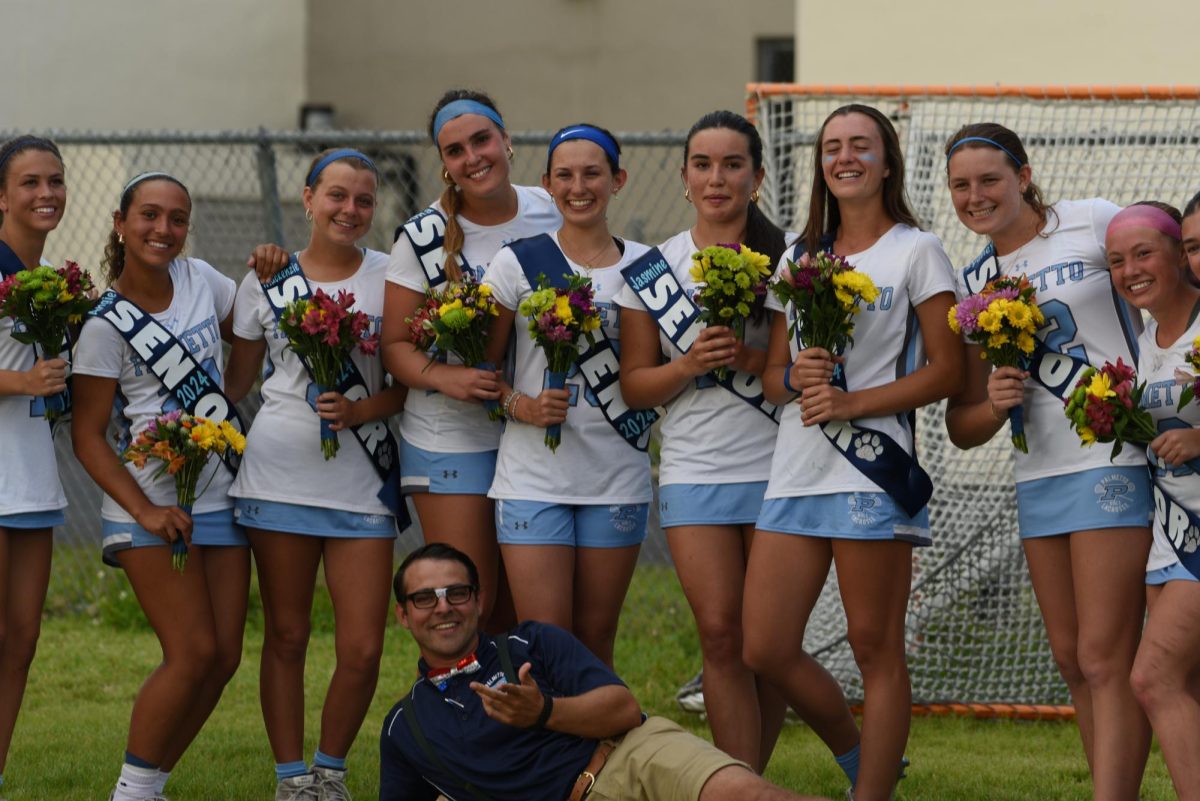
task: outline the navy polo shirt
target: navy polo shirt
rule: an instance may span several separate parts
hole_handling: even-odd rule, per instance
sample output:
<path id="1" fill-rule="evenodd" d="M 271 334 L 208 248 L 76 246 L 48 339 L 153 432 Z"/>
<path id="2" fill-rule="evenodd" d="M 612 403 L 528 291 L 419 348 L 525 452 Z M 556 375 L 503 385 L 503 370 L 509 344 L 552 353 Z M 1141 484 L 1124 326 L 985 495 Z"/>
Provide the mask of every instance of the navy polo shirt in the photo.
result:
<path id="1" fill-rule="evenodd" d="M 444 692 L 423 677 L 429 668 L 421 659 L 421 678 L 386 717 L 381 737 L 380 801 L 435 801 L 439 793 L 457 801 L 470 799 L 460 782 L 437 769 L 411 734 L 403 707 L 413 703 L 423 734 L 446 765 L 495 801 L 559 801 L 566 798 L 575 780 L 590 759 L 598 741 L 544 729 L 519 729 L 489 718 L 478 695 L 468 687 L 472 681 L 494 686 L 506 683 L 494 639 L 482 632 L 476 654 L 482 670 L 451 678 Z M 575 637 L 556 626 L 526 621 L 509 632 L 509 648 L 514 671 L 527 661 L 532 665 L 532 676 L 542 691 L 554 697 L 573 697 L 603 686 L 625 684 Z"/>

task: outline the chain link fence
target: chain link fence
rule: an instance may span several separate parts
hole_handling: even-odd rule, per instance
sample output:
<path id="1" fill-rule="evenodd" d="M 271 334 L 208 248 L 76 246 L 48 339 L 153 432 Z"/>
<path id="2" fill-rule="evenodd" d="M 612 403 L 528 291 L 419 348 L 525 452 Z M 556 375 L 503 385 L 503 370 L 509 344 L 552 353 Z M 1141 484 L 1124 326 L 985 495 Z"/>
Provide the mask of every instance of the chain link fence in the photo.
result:
<path id="1" fill-rule="evenodd" d="M 296 251 L 308 242 L 300 195 L 313 156 L 328 147 L 353 147 L 371 156 L 380 169 L 381 181 L 374 227 L 361 244 L 389 252 L 395 227 L 442 193 L 440 158 L 424 132 L 304 132 L 260 131 L 203 133 L 157 132 L 102 133 L 45 131 L 61 147 L 69 190 L 66 217 L 48 241 L 46 257 L 55 264 L 71 258 L 99 277 L 101 259 L 121 189 L 129 178 L 145 170 L 167 171 L 187 185 L 193 200 L 192 226 L 185 252 L 207 261 L 237 280 L 245 274 L 245 261 L 255 245 L 270 241 Z M 67 525 L 56 532 L 54 575 L 46 607 L 54 613 L 94 612 L 110 593 L 123 591 L 123 579 L 100 565 L 100 492 L 73 456 L 68 426 L 59 426 L 54 434 L 61 476 L 69 502 Z M 679 175 L 684 133 L 619 133 L 623 148 L 622 161 L 631 179 L 609 208 L 611 230 L 631 240 L 656 244 L 691 224 L 691 208 L 683 198 Z M 552 132 L 513 133 L 513 181 L 520 184 L 538 184 L 545 169 L 546 147 Z M 668 565 L 670 555 L 656 521 L 652 519 L 652 532 L 642 551 L 643 561 Z M 405 553 L 422 539 L 416 524 L 397 540 L 397 552 Z M 257 407 L 257 397 L 245 401 L 242 411 L 249 422 Z M 21 132 L 0 132 L 1 142 Z"/>

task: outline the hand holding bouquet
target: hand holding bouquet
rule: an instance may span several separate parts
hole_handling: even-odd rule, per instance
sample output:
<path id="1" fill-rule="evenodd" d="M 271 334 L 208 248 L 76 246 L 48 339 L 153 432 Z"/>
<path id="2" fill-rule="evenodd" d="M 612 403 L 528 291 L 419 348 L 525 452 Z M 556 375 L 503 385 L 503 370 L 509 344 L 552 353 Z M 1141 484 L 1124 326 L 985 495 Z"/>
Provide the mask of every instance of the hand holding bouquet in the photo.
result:
<path id="1" fill-rule="evenodd" d="M 12 317 L 16 324 L 11 336 L 21 343 L 33 345 L 37 354 L 44 359 L 57 359 L 66 343 L 68 324 L 78 324 L 92 305 L 91 294 L 94 288 L 91 277 L 74 262 L 67 261 L 63 268 L 40 266 L 32 270 L 21 270 L 5 279 L 0 285 L 0 316 Z M 66 394 L 61 393 L 46 398 L 44 417 L 51 421 L 59 417 L 66 409 Z"/>
<path id="2" fill-rule="evenodd" d="M 1184 384 L 1177 407 L 1177 411 L 1182 411 L 1185 406 L 1197 397 L 1200 386 L 1200 336 L 1193 341 L 1192 347 L 1186 355 L 1185 359 L 1192 372 L 1188 372 L 1177 368 L 1175 372 L 1176 380 Z"/>
<path id="3" fill-rule="evenodd" d="M 700 309 L 700 319 L 710 326 L 718 325 L 730 327 L 739 340 L 744 339 L 745 322 L 750 315 L 757 299 L 766 294 L 766 282 L 771 274 L 770 258 L 737 243 L 710 246 L 692 255 L 691 278 L 699 285 L 695 300 Z M 713 369 L 718 378 L 725 378 L 728 368 L 723 366 Z"/>
<path id="4" fill-rule="evenodd" d="M 1037 304 L 1033 289 L 1025 275 L 1013 277 L 1000 277 L 988 283 L 981 292 L 968 297 L 953 307 L 948 316 L 950 328 L 982 348 L 981 357 L 997 367 L 1019 367 L 1036 349 L 1035 333 L 1044 322 L 1044 316 Z M 1016 406 L 1008 411 L 1013 445 L 1024 454 L 1029 452 L 1023 428 L 1022 406 Z"/>
<path id="5" fill-rule="evenodd" d="M 449 284 L 443 289 L 427 288 L 424 302 L 407 321 L 413 345 L 422 351 L 454 354 L 463 364 L 491 372 L 496 367 L 486 360 L 486 346 L 491 319 L 499 315 L 499 310 L 490 286 L 478 282 L 470 273 L 465 273 L 462 281 Z M 484 400 L 484 405 L 491 419 L 498 420 L 504 418 L 497 400 Z"/>
<path id="6" fill-rule="evenodd" d="M 208 488 L 197 489 L 199 479 L 212 454 L 223 456 L 228 448 L 241 455 L 245 445 L 245 437 L 227 420 L 217 423 L 205 418 L 194 417 L 178 410 L 156 417 L 123 454 L 123 459 L 142 470 L 150 458 L 161 460 L 162 464 L 154 474 L 156 479 L 165 473 L 174 477 L 177 503 L 189 516 L 196 499 Z M 183 571 L 187 558 L 187 546 L 182 537 L 172 542 L 173 565 L 178 571 Z"/>
<path id="7" fill-rule="evenodd" d="M 1137 384 L 1135 371 L 1119 358 L 1116 365 L 1107 362 L 1100 368 L 1089 367 L 1081 375 L 1072 393 L 1065 401 L 1065 414 L 1080 438 L 1082 446 L 1090 446 L 1098 442 L 1113 443 L 1111 458 L 1116 458 L 1126 442 L 1147 445 L 1159 435 L 1152 415 L 1140 406 L 1140 400 L 1145 388 L 1145 383 Z"/>
<path id="8" fill-rule="evenodd" d="M 318 288 L 309 298 L 297 300 L 288 304 L 278 322 L 279 329 L 289 339 L 289 348 L 305 361 L 321 394 L 335 390 L 341 381 L 344 364 L 353 350 L 357 348 L 367 355 L 375 355 L 378 347 L 378 334 L 367 335 L 371 321 L 365 313 L 352 310 L 354 295 L 343 290 L 334 299 Z M 330 422 L 322 419 L 320 424 L 321 448 L 325 459 L 329 460 L 337 454 L 339 444 L 337 433 L 332 430 Z"/>
<path id="9" fill-rule="evenodd" d="M 589 345 L 596 343 L 593 332 L 601 327 L 601 319 L 593 299 L 593 291 L 590 278 L 572 274 L 566 288 L 550 287 L 542 274 L 532 294 L 519 304 L 518 312 L 529 319 L 528 329 L 534 342 L 543 349 L 547 361 L 549 389 L 564 389 L 567 375 L 578 357 L 580 339 L 585 337 Z M 554 424 L 546 428 L 545 443 L 554 453 L 561 441 L 561 424 Z"/>

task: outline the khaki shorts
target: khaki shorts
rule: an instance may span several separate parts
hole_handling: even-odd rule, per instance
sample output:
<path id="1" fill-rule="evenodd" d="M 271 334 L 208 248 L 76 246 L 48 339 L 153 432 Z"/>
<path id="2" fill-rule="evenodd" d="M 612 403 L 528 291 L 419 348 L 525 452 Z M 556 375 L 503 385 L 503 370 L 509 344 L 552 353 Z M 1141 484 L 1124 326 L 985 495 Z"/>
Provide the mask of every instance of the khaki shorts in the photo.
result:
<path id="1" fill-rule="evenodd" d="M 697 801 L 704 785 L 713 774 L 724 767 L 737 766 L 749 769 L 746 764 L 726 754 L 707 742 L 687 732 L 670 720 L 651 716 L 641 726 L 631 730 L 618 741 L 586 799 L 593 801 Z"/>

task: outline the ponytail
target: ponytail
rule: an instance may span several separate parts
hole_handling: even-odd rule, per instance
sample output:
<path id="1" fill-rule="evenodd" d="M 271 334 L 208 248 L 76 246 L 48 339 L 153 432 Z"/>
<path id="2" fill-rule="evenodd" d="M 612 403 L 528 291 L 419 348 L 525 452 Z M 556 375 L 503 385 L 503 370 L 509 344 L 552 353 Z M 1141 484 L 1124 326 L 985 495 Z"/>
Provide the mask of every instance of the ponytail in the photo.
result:
<path id="1" fill-rule="evenodd" d="M 465 235 L 457 216 L 461 208 L 461 194 L 457 187 L 452 184 L 446 187 L 440 197 L 439 201 L 446 218 L 446 225 L 443 249 L 445 257 L 443 265 L 447 280 L 454 282 L 461 282 L 463 275 L 460 263 L 460 259 L 465 240 Z"/>

